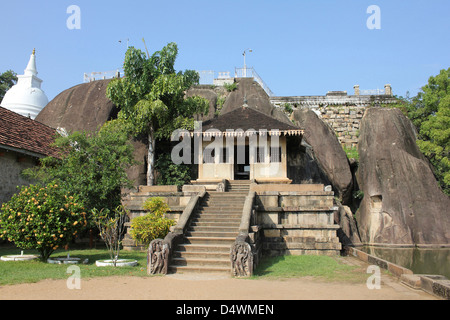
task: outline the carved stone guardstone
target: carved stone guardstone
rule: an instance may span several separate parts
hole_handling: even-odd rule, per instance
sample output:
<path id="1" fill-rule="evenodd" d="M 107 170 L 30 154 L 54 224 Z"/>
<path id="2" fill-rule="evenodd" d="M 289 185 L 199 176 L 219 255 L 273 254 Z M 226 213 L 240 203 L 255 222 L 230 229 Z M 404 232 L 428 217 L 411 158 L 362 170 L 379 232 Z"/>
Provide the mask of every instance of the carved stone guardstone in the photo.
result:
<path id="1" fill-rule="evenodd" d="M 226 183 L 222 182 L 218 184 L 216 188 L 216 191 L 219 192 L 223 192 L 227 191 L 224 189 L 226 189 L 225 184 Z"/>
<path id="2" fill-rule="evenodd" d="M 147 254 L 147 274 L 167 274 L 169 261 L 169 253 L 170 249 L 168 244 L 163 241 L 165 240 L 160 239 L 156 239 L 151 242 Z"/>
<path id="3" fill-rule="evenodd" d="M 245 277 L 253 275 L 253 255 L 251 247 L 247 242 L 238 241 L 234 243 L 231 249 L 231 260 L 232 272 L 233 276 L 240 277 Z"/>

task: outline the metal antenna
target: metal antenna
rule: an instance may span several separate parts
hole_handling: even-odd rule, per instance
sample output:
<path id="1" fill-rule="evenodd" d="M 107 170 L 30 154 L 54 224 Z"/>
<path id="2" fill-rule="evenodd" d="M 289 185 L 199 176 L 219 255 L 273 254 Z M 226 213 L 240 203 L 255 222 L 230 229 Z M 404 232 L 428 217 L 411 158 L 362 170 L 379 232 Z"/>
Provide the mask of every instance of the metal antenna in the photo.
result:
<path id="1" fill-rule="evenodd" d="M 144 38 L 142 38 L 142 40 L 146 49 L 148 58 L 150 58 L 150 56 L 147 48 L 146 43 Z"/>

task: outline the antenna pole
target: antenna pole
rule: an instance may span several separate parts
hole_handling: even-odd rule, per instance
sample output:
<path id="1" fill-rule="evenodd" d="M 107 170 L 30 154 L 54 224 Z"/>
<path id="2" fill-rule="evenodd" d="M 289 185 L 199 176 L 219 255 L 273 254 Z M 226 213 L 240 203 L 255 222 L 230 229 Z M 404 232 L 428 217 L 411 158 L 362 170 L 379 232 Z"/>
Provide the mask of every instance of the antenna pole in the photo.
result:
<path id="1" fill-rule="evenodd" d="M 142 38 L 142 40 L 146 49 L 148 58 L 150 58 L 150 56 L 147 48 L 146 43 L 144 38 Z"/>

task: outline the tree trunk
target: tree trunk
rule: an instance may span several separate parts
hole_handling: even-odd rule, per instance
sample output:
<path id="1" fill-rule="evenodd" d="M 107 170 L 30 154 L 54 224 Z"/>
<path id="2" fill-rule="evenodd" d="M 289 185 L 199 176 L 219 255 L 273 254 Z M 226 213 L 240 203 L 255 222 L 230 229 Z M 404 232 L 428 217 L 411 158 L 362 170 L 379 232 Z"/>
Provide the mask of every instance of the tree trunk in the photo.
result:
<path id="1" fill-rule="evenodd" d="M 148 164 L 147 171 L 147 185 L 151 187 L 154 183 L 154 176 L 153 172 L 155 153 L 155 145 L 154 132 L 152 127 L 148 136 L 149 144 L 147 159 Z"/>

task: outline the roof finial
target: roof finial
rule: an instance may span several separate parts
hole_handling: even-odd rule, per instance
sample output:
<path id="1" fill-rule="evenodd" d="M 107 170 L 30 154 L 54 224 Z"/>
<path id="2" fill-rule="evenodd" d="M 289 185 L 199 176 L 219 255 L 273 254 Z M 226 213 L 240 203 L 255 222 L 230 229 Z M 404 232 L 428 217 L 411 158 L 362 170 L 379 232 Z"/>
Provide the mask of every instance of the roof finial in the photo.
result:
<path id="1" fill-rule="evenodd" d="M 32 54 L 33 55 L 35 55 L 35 51 L 36 51 L 34 47 Z"/>

